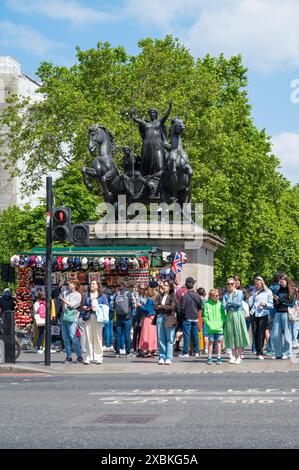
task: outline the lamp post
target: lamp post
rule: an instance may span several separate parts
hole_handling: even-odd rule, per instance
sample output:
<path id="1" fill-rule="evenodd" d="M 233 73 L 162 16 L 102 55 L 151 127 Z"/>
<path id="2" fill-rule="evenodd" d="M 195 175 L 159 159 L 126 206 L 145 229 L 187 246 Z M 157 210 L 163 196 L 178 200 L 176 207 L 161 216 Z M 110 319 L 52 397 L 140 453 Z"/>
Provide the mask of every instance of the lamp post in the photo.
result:
<path id="1" fill-rule="evenodd" d="M 52 177 L 47 177 L 46 180 L 46 313 L 45 336 L 45 365 L 50 367 L 51 363 L 51 321 L 50 317 L 51 303 L 51 297 L 52 289 L 51 280 L 52 258 L 52 222 L 51 220 L 53 199 L 52 190 Z"/>

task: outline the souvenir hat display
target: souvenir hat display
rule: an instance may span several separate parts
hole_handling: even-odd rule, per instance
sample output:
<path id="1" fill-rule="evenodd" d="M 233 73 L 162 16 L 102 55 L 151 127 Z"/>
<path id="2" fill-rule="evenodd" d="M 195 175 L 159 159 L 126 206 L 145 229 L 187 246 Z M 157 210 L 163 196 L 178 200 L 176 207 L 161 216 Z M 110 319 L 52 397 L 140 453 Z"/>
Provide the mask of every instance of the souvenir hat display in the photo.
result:
<path id="1" fill-rule="evenodd" d="M 97 257 L 97 249 L 91 254 L 83 249 L 79 252 L 74 249 L 68 257 L 66 250 L 60 249 L 53 250 L 52 263 L 52 284 L 58 285 L 62 278 L 65 285 L 71 280 L 78 280 L 82 284 L 86 284 L 90 283 L 90 279 L 95 279 L 106 284 L 111 287 L 118 287 L 124 279 L 132 285 L 147 284 L 151 281 L 156 282 L 160 279 L 164 280 L 167 279 L 176 280 L 176 274 L 182 271 L 183 264 L 187 262 L 187 256 L 183 251 L 177 252 L 168 252 L 160 250 L 156 248 L 146 247 L 147 251 L 143 250 L 134 250 L 124 246 L 122 251 L 118 246 L 114 252 L 112 248 L 105 254 L 105 250 L 100 250 Z M 32 272 L 33 284 L 45 285 L 45 266 L 46 260 L 42 249 L 36 249 L 37 254 L 18 254 L 11 257 L 11 265 L 18 268 L 20 278 L 27 275 Z M 22 311 L 25 311 L 26 305 L 22 305 Z M 79 275 L 84 272 L 87 275 Z M 21 319 L 25 322 L 25 318 Z"/>

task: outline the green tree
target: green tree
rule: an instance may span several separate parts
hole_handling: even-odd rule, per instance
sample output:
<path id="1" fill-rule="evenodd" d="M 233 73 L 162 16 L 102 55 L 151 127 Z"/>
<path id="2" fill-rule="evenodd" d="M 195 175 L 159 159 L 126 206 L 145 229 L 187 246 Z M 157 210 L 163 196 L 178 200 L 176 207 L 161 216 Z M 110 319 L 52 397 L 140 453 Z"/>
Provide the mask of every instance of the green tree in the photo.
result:
<path id="1" fill-rule="evenodd" d="M 0 213 L 0 262 L 5 263 L 9 262 L 11 256 L 17 252 L 23 252 L 30 251 L 32 247 L 45 245 L 45 206 L 41 205 L 33 209 L 26 205 L 23 210 L 13 205 Z"/>
<path id="2" fill-rule="evenodd" d="M 40 91 L 46 98 L 38 103 L 30 103 L 26 100 L 11 97 L 7 108 L 2 115 L 2 124 L 9 126 L 10 154 L 4 156 L 7 168 L 13 173 L 17 171 L 17 161 L 26 154 L 23 176 L 25 180 L 24 188 L 29 192 L 36 187 L 41 176 L 52 170 L 63 169 L 64 178 L 56 184 L 57 190 L 71 205 L 78 220 L 92 217 L 96 196 L 88 194 L 82 184 L 79 166 L 91 164 L 87 146 L 87 127 L 96 122 L 106 125 L 115 135 L 118 148 L 114 158 L 119 162 L 121 145 L 132 143 L 132 130 L 128 112 L 131 106 L 131 96 L 133 87 L 135 114 L 145 116 L 148 108 L 154 105 L 161 113 L 166 110 L 170 98 L 174 101 L 172 116 L 178 115 L 187 123 L 184 144 L 194 169 L 192 198 L 194 202 L 203 202 L 205 228 L 226 238 L 226 247 L 216 253 L 215 267 L 216 283 L 223 283 L 226 276 L 236 272 L 246 284 L 257 273 L 269 278 L 276 269 L 283 269 L 298 277 L 298 188 L 292 188 L 290 184 L 279 172 L 279 161 L 272 153 L 270 136 L 255 127 L 247 94 L 247 72 L 240 55 L 227 59 L 222 55 L 216 58 L 208 56 L 195 60 L 187 49 L 177 40 L 169 35 L 162 39 L 154 40 L 149 38 L 139 42 L 140 53 L 130 57 L 122 47 L 112 48 L 109 43 L 98 43 L 96 48 L 84 51 L 77 49 L 77 64 L 69 68 L 56 66 L 43 62 L 37 71 L 42 83 Z M 134 130 L 135 150 L 140 148 L 141 138 Z"/>

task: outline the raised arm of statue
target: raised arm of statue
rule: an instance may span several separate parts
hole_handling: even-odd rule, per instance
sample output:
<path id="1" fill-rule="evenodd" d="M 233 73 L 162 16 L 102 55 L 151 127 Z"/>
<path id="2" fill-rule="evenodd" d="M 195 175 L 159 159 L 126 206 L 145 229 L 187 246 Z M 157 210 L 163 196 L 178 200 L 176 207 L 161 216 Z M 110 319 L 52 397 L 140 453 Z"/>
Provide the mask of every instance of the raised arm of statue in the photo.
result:
<path id="1" fill-rule="evenodd" d="M 145 121 L 144 121 L 141 119 L 136 117 L 134 113 L 134 112 L 133 108 L 130 113 L 131 119 L 133 119 L 133 121 L 140 125 L 145 125 Z"/>
<path id="2" fill-rule="evenodd" d="M 161 124 L 163 125 L 165 123 L 169 116 L 172 108 L 172 100 L 170 100 L 168 109 L 167 109 L 166 113 L 160 120 Z"/>

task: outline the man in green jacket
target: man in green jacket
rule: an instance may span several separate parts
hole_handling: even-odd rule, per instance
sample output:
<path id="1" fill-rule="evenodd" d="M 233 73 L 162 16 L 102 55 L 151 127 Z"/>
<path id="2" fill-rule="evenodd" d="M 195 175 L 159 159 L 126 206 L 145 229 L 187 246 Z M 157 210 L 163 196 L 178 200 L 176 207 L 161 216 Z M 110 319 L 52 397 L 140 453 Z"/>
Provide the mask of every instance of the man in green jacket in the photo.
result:
<path id="1" fill-rule="evenodd" d="M 223 331 L 225 320 L 225 312 L 219 299 L 219 292 L 215 289 L 211 289 L 209 293 L 209 300 L 205 303 L 203 311 L 203 316 L 204 322 L 206 326 L 209 339 L 209 343 L 207 363 L 208 365 L 212 365 L 212 354 L 213 350 L 214 342 L 216 342 L 217 355 L 217 359 L 216 364 L 222 364 L 221 352 L 223 337 Z"/>

